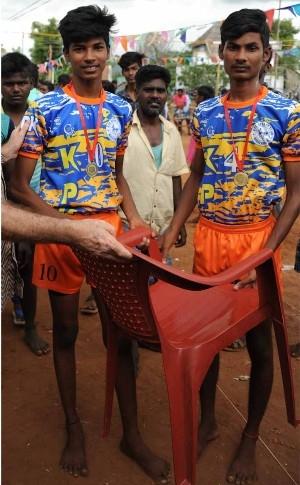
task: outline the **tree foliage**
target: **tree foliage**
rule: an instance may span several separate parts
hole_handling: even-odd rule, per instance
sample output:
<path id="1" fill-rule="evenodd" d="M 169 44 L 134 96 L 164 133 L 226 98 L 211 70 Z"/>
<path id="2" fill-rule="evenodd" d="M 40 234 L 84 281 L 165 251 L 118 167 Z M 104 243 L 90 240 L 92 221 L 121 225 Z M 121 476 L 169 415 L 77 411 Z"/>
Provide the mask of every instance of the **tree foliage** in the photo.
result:
<path id="1" fill-rule="evenodd" d="M 279 26 L 279 39 L 282 43 L 282 49 L 285 50 L 291 49 L 295 44 L 295 36 L 299 31 L 299 29 L 295 28 L 293 25 L 291 20 L 281 20 Z M 275 20 L 272 26 L 272 29 L 271 34 L 273 38 L 273 39 L 277 39 L 278 25 L 278 20 Z"/>
<path id="2" fill-rule="evenodd" d="M 31 54 L 32 61 L 37 64 L 43 63 L 49 59 L 49 51 L 51 54 L 51 58 L 54 59 L 58 57 L 62 54 L 62 41 L 57 29 L 57 21 L 54 17 L 48 20 L 48 24 L 43 24 L 37 21 L 33 22 L 32 25 L 30 37 L 33 39 L 34 43 L 33 48 L 30 50 Z"/>
<path id="3" fill-rule="evenodd" d="M 299 70 L 300 66 L 300 61 L 299 57 L 292 55 L 288 55 L 287 51 L 288 51 L 294 47 L 296 42 L 295 36 L 300 30 L 294 27 L 291 20 L 282 20 L 279 24 L 279 40 L 282 44 L 282 55 L 280 55 L 279 60 L 280 72 L 284 71 L 285 67 L 295 70 Z M 278 19 L 273 24 L 271 33 L 273 38 L 277 40 L 278 24 Z"/>
<path id="4" fill-rule="evenodd" d="M 215 88 L 217 79 L 217 72 L 218 66 L 209 64 L 201 64 L 199 65 L 194 65 L 184 66 L 178 80 L 187 88 L 191 90 L 201 85 L 208 85 Z M 228 78 L 222 67 L 220 69 L 219 76 L 219 84 L 218 89 L 227 85 L 228 81 Z"/>

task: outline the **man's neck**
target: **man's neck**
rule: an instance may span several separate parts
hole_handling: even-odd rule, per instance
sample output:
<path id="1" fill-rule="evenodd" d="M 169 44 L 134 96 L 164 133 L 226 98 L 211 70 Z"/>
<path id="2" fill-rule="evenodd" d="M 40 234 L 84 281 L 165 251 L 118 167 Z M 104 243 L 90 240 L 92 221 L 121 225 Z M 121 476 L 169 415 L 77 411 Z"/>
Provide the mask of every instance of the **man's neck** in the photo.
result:
<path id="1" fill-rule="evenodd" d="M 89 98 L 98 98 L 100 92 L 102 88 L 102 83 L 101 79 L 89 80 L 84 80 L 73 77 L 72 82 L 75 91 L 78 96 Z"/>
<path id="2" fill-rule="evenodd" d="M 16 105 L 18 106 L 8 104 L 3 98 L 2 101 L 2 105 L 4 113 L 8 115 L 12 120 L 15 125 L 15 126 L 19 124 L 23 117 L 28 107 L 28 106 L 27 102 L 21 105 Z"/>
<path id="3" fill-rule="evenodd" d="M 135 83 L 129 83 L 131 84 L 127 84 L 125 90 L 128 96 L 134 101 L 136 101 L 136 92 Z"/>
<path id="4" fill-rule="evenodd" d="M 248 81 L 241 81 L 231 80 L 230 85 L 230 91 L 228 99 L 235 102 L 241 102 L 246 101 L 255 97 L 261 87 L 259 80 L 255 78 Z"/>

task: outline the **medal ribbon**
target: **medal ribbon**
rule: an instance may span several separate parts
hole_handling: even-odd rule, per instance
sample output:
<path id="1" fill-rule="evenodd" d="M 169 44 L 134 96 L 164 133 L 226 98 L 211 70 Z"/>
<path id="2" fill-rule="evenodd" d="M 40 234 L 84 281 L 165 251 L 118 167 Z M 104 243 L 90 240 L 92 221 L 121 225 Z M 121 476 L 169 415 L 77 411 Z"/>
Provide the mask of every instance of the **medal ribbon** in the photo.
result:
<path id="1" fill-rule="evenodd" d="M 236 160 L 237 166 L 239 171 L 243 171 L 244 167 L 244 163 L 247 155 L 248 147 L 252 126 L 255 113 L 258 101 L 261 94 L 262 89 L 261 88 L 255 98 L 252 108 L 250 116 L 248 122 L 246 134 L 246 138 L 242 156 L 240 159 L 238 153 L 236 146 L 233 136 L 233 131 L 229 112 L 227 103 L 228 99 L 229 93 L 225 96 L 223 104 L 224 108 L 225 118 L 228 130 L 229 130 L 232 142 L 232 147 L 234 155 Z"/>
<path id="2" fill-rule="evenodd" d="M 97 146 L 99 131 L 101 126 L 102 120 L 102 114 L 103 102 L 100 103 L 98 113 L 96 126 L 95 131 L 95 135 L 92 147 L 90 141 L 88 134 L 86 121 L 84 115 L 81 105 L 76 93 L 73 85 L 71 85 L 71 91 L 74 97 L 78 109 L 82 127 L 83 129 L 86 142 L 86 147 L 88 154 L 90 163 L 95 163 L 94 157 L 95 159 L 96 144 Z"/>

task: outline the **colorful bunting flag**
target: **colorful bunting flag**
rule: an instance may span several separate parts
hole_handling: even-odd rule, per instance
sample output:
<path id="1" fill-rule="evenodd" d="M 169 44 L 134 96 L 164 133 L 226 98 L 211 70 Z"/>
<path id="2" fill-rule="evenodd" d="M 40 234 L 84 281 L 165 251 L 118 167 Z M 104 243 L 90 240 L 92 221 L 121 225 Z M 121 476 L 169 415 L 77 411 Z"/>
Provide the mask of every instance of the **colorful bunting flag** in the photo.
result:
<path id="1" fill-rule="evenodd" d="M 271 31 L 274 17 L 275 9 L 273 9 L 265 11 L 265 14 L 267 18 L 267 22 L 269 26 L 270 31 Z"/>
<path id="2" fill-rule="evenodd" d="M 297 4 L 285 7 L 282 7 L 281 10 L 287 9 L 291 11 L 291 13 L 295 16 L 300 16 L 300 3 Z"/>

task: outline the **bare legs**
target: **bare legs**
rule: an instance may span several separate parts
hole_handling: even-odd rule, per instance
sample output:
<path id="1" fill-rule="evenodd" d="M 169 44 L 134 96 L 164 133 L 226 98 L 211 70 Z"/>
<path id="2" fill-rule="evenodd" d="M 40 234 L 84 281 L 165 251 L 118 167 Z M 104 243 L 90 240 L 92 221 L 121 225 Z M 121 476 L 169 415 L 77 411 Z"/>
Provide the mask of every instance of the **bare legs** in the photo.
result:
<path id="1" fill-rule="evenodd" d="M 134 461 L 155 481 L 165 481 L 169 473 L 170 466 L 167 462 L 153 453 L 144 442 L 138 426 L 137 409 L 136 382 L 134 363 L 132 353 L 132 344 L 131 340 L 124 338 L 119 342 L 118 366 L 116 390 L 122 422 L 123 428 L 123 436 L 120 445 L 121 451 Z M 106 342 L 105 322 L 108 317 L 99 299 L 95 296 L 102 324 L 104 342 Z"/>
<path id="2" fill-rule="evenodd" d="M 56 376 L 63 409 L 65 414 L 66 422 L 67 441 L 61 457 L 60 464 L 63 470 L 74 476 L 85 476 L 88 472 L 85 452 L 84 437 L 80 419 L 77 413 L 76 404 L 76 377 L 75 346 L 78 330 L 78 311 L 79 293 L 68 295 L 50 291 L 49 293 L 53 316 L 53 353 Z"/>
<path id="3" fill-rule="evenodd" d="M 271 322 L 267 321 L 252 329 L 246 336 L 248 350 L 252 363 L 248 405 L 248 419 L 239 445 L 227 475 L 227 482 L 236 484 L 253 483 L 256 479 L 255 449 L 260 425 L 268 403 L 272 387 L 273 377 L 273 358 L 271 328 Z M 202 386 L 200 393 L 201 407 L 202 413 L 199 431 L 198 449 L 200 454 L 208 441 L 217 437 L 217 428 L 214 409 L 215 407 L 215 392 L 218 374 L 218 359 L 215 358 L 210 368 Z"/>

